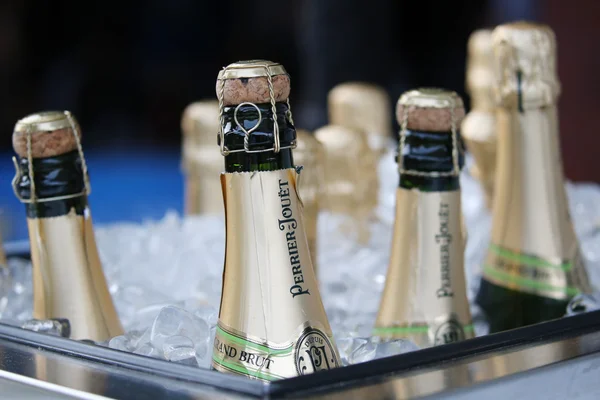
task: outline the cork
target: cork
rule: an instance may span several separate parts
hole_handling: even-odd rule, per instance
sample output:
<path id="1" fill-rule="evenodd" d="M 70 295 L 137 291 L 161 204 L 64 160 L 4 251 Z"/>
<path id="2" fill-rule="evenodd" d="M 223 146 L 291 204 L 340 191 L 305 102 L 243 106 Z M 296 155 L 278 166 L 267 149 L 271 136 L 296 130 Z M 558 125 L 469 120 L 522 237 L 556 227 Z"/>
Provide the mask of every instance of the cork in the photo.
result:
<path id="1" fill-rule="evenodd" d="M 284 102 L 288 99 L 290 92 L 290 80 L 289 76 L 281 64 L 274 63 L 270 61 L 260 60 L 254 60 L 250 61 L 242 61 L 231 64 L 223 69 L 219 74 L 216 84 L 216 89 L 217 97 L 219 97 L 221 89 L 223 89 L 223 104 L 226 106 L 236 105 L 247 102 L 258 104 L 271 102 L 271 97 L 267 75 L 270 70 L 273 89 L 273 96 L 276 102 Z"/>
<path id="2" fill-rule="evenodd" d="M 458 130 L 465 115 L 463 101 L 457 93 L 440 89 L 423 88 L 406 92 L 400 98 L 397 104 L 396 111 L 396 116 L 399 124 L 402 125 L 403 118 L 405 117 L 404 113 L 407 112 L 407 129 L 436 132 L 451 132 L 453 117 L 455 126 Z"/>
<path id="3" fill-rule="evenodd" d="M 57 156 L 77 149 L 77 145 L 70 122 L 64 112 L 55 111 L 32 114 L 18 121 L 14 129 L 12 140 L 14 150 L 20 157 L 25 158 L 28 156 L 27 149 L 27 141 L 28 131 L 31 135 L 31 153 L 33 158 L 44 158 Z M 81 139 L 81 131 L 75 119 L 71 117 L 77 128 L 79 138 Z"/>

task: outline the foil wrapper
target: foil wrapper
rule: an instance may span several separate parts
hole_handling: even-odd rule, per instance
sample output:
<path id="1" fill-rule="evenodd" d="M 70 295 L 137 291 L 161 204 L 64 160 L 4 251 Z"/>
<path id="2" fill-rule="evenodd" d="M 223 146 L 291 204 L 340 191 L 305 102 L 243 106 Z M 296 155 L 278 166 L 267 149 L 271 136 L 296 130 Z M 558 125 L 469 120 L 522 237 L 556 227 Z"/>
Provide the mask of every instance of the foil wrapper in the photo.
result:
<path id="1" fill-rule="evenodd" d="M 339 366 L 340 360 L 321 298 L 308 247 L 302 214 L 302 206 L 297 193 L 297 173 L 295 169 L 240 173 L 226 173 L 221 175 L 226 213 L 226 248 L 221 305 L 213 351 L 213 367 L 219 371 L 240 374 L 255 379 L 269 381 L 302 375 Z"/>
<path id="2" fill-rule="evenodd" d="M 408 338 L 421 347 L 426 347 L 460 341 L 474 336 L 464 274 L 464 254 L 466 237 L 462 218 L 460 190 L 445 192 L 424 192 L 399 188 L 397 192 L 396 217 L 391 255 L 385 285 L 375 326 L 374 334 L 386 339 L 397 338 Z"/>

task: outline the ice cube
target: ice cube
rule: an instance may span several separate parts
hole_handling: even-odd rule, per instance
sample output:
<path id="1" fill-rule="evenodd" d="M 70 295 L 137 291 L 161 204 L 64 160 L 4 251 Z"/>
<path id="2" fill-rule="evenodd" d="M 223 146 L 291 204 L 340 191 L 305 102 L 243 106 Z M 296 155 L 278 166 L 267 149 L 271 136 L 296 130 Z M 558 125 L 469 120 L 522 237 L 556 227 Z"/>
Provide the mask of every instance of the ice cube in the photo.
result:
<path id="1" fill-rule="evenodd" d="M 152 345 L 150 341 L 151 336 L 151 328 L 149 328 L 141 331 L 135 330 L 128 331 L 125 335 L 128 341 L 128 345 L 132 351 L 138 349 L 142 346 L 146 344 Z"/>
<path id="2" fill-rule="evenodd" d="M 354 350 L 368 342 L 368 340 L 364 338 L 354 337 L 339 337 L 335 340 L 340 356 L 342 365 L 346 365 L 350 364 L 350 356 Z"/>
<path id="3" fill-rule="evenodd" d="M 108 346 L 110 348 L 123 351 L 131 351 L 128 341 L 127 337 L 124 335 L 120 335 L 122 336 L 118 336 L 114 337 L 109 341 Z"/>
<path id="4" fill-rule="evenodd" d="M 155 349 L 152 345 L 148 344 L 144 344 L 132 352 L 135 354 L 137 354 L 155 358 L 161 358 L 161 356 L 160 352 Z"/>
<path id="5" fill-rule="evenodd" d="M 165 339 L 163 345 L 163 353 L 166 359 L 170 361 L 175 361 L 175 362 L 195 357 L 195 353 L 194 344 L 192 340 L 188 337 L 179 335 L 175 335 Z"/>
<path id="6" fill-rule="evenodd" d="M 351 364 L 355 364 L 364 362 L 369 361 L 375 359 L 377 351 L 378 338 L 367 338 L 364 342 L 360 343 L 348 356 L 348 362 Z"/>
<path id="7" fill-rule="evenodd" d="M 600 309 L 600 292 L 597 292 L 593 294 L 581 294 L 574 297 L 569 303 L 567 309 L 567 315 L 574 315 L 597 310 Z"/>
<path id="8" fill-rule="evenodd" d="M 24 329 L 30 330 L 38 332 L 67 338 L 70 337 L 71 331 L 71 327 L 70 323 L 68 319 L 60 318 L 56 318 L 52 319 L 42 320 L 35 319 L 27 320 L 20 326 Z"/>
<path id="9" fill-rule="evenodd" d="M 168 306 L 162 309 L 156 318 L 152 326 L 151 335 L 150 339 L 153 347 L 160 351 L 164 349 L 165 340 L 172 336 L 184 336 L 190 339 L 192 343 L 201 342 L 208 339 L 209 331 L 209 327 L 206 321 L 195 316 L 191 313 L 178 307 Z"/>
<path id="10" fill-rule="evenodd" d="M 212 354 L 215 336 L 216 334 L 216 324 L 211 326 L 209 334 L 206 340 L 198 341 L 195 344 L 195 355 L 198 366 L 205 368 L 210 368 L 212 360 Z"/>
<path id="11" fill-rule="evenodd" d="M 376 345 L 376 350 L 375 359 L 383 358 L 406 353 L 419 350 L 419 348 L 416 344 L 409 340 L 399 339 L 394 340 L 381 342 Z"/>
<path id="12" fill-rule="evenodd" d="M 212 306 L 208 305 L 204 305 L 195 309 L 194 316 L 203 320 L 206 321 L 209 326 L 213 326 L 217 324 L 218 318 L 218 310 Z"/>
<path id="13" fill-rule="evenodd" d="M 0 319 L 11 319 L 21 321 L 32 319 L 33 300 L 32 279 L 32 270 L 30 262 L 26 260 L 18 258 L 8 258 L 8 269 L 4 268 L 0 268 L 0 273 L 2 273 L 3 291 L 4 295 L 0 295 Z"/>

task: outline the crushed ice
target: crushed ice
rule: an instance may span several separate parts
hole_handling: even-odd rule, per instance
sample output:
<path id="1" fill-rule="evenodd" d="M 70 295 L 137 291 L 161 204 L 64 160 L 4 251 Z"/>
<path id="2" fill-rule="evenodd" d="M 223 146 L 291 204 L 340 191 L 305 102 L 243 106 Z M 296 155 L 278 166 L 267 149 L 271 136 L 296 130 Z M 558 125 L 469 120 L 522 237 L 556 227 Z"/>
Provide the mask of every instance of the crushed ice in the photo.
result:
<path id="1" fill-rule="evenodd" d="M 96 236 L 110 290 L 127 334 L 110 339 L 107 344 L 110 348 L 202 367 L 210 366 L 221 291 L 225 230 L 223 221 L 220 217 L 204 216 L 182 218 L 172 211 L 161 220 L 135 224 L 120 223 L 96 228 Z M 395 192 L 398 179 L 393 153 L 389 152 L 382 160 L 380 166 L 380 203 L 371 226 L 371 240 L 361 247 L 352 239 L 341 234 L 344 217 L 323 213 L 319 217 L 319 238 L 318 271 L 322 297 L 344 365 L 357 363 L 419 349 L 412 342 L 401 340 L 386 342 L 370 337 L 385 280 L 394 218 Z M 468 239 L 465 258 L 469 300 L 473 301 L 478 288 L 480 267 L 487 250 L 491 220 L 485 206 L 480 186 L 468 173 L 466 167 L 461 178 L 463 211 L 468 231 Z M 600 186 L 568 183 L 567 188 L 572 214 L 593 285 L 598 286 L 600 280 Z M 32 306 L 31 269 L 28 262 L 11 258 L 8 273 L 0 267 L 0 318 L 5 322 L 30 320 Z M 600 307 L 600 294 L 576 298 L 569 308 L 569 315 Z M 477 336 L 487 334 L 487 326 L 478 307 L 471 305 Z"/>

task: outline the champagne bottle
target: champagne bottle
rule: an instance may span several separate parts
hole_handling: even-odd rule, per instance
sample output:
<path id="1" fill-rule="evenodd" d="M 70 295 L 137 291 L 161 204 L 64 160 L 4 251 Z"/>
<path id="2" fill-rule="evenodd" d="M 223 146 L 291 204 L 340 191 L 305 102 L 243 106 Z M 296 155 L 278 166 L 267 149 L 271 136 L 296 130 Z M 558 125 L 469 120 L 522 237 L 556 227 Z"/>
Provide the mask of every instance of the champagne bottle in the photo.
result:
<path id="1" fill-rule="evenodd" d="M 314 270 L 318 277 L 317 258 L 317 227 L 318 217 L 323 195 L 322 184 L 324 179 L 323 170 L 323 151 L 322 146 L 318 140 L 310 132 L 300 129 L 296 130 L 297 140 L 297 146 L 294 150 L 294 158 L 296 165 L 302 166 L 302 171 L 298 185 L 298 191 L 303 207 L 303 219 L 311 257 Z"/>
<path id="2" fill-rule="evenodd" d="M 219 177 L 221 158 L 218 150 L 214 145 L 214 137 L 219 128 L 219 111 L 218 102 L 213 100 L 206 100 L 190 104 L 184 111 L 181 123 L 183 134 L 182 154 L 183 156 L 182 169 L 185 175 L 185 211 L 186 215 L 203 214 L 211 214 L 222 215 L 223 211 Z"/>
<path id="3" fill-rule="evenodd" d="M 328 94 L 329 123 L 363 131 L 367 134 L 370 148 L 379 156 L 387 150 L 392 139 L 391 122 L 391 108 L 389 96 L 384 89 L 373 84 L 358 82 L 347 82 L 335 86 Z"/>
<path id="4" fill-rule="evenodd" d="M 397 161 L 400 178 L 396 201 L 396 217 L 390 262 L 374 333 L 384 339 L 407 338 L 424 347 L 460 341 L 474 336 L 465 285 L 464 266 L 465 237 L 462 217 L 459 175 L 464 161 L 464 152 L 458 128 L 464 114 L 462 99 L 455 93 L 443 90 L 426 88 L 406 92 L 399 99 L 397 110 L 398 121 L 401 126 L 400 141 Z"/>
<path id="5" fill-rule="evenodd" d="M 309 252 L 301 204 L 297 192 L 298 171 L 294 167 L 292 150 L 296 141 L 296 133 L 292 122 L 288 99 L 290 88 L 289 76 L 282 65 L 268 61 L 254 60 L 235 63 L 224 68 L 218 75 L 217 90 L 221 114 L 221 124 L 218 144 L 225 159 L 225 172 L 221 176 L 226 218 L 226 251 L 220 312 L 213 352 L 213 367 L 217 370 L 246 376 L 255 379 L 270 381 L 306 374 L 339 366 L 339 356 L 332 339 L 332 333 L 321 299 Z"/>
<path id="6" fill-rule="evenodd" d="M 25 204 L 33 268 L 34 307 L 33 318 L 42 320 L 60 318 L 67 318 L 71 325 L 71 337 L 75 339 L 90 339 L 96 341 L 103 341 L 123 333 L 122 328 L 109 293 L 96 247 L 90 210 L 87 199 L 90 188 L 86 164 L 81 145 L 79 126 L 70 112 L 52 112 L 32 114 L 18 121 L 13 132 L 13 147 L 19 158 L 13 158 L 17 172 L 12 184 L 18 199 Z"/>
<path id="7" fill-rule="evenodd" d="M 473 156 L 475 162 L 471 169 L 471 173 L 480 183 L 484 192 L 487 207 L 491 210 L 493 197 L 494 183 L 494 176 L 496 168 L 496 127 L 495 106 L 493 92 L 494 79 L 492 42 L 490 30 L 477 30 L 469 37 L 466 82 L 466 88 L 471 98 L 471 109 L 461 124 L 461 132 L 468 150 Z"/>
<path id="8" fill-rule="evenodd" d="M 336 214 L 345 214 L 351 218 L 340 229 L 346 233 L 355 233 L 359 243 L 367 243 L 370 237 L 368 222 L 372 217 L 378 202 L 378 186 L 377 159 L 374 152 L 370 150 L 366 134 L 362 131 L 338 125 L 328 125 L 315 130 L 315 136 L 323 146 L 324 154 L 324 186 L 325 196 L 323 209 Z"/>
<path id="9" fill-rule="evenodd" d="M 495 90 L 497 102 L 498 138 L 498 157 L 493 209 L 491 242 L 483 270 L 483 277 L 477 300 L 490 320 L 490 332 L 497 332 L 560 317 L 565 314 L 568 302 L 577 293 L 591 290 L 570 216 L 564 183 L 559 146 L 557 110 L 556 104 L 560 90 L 556 69 L 556 46 L 554 32 L 547 26 L 523 22 L 500 25 L 493 32 L 493 42 L 497 75 Z"/>

